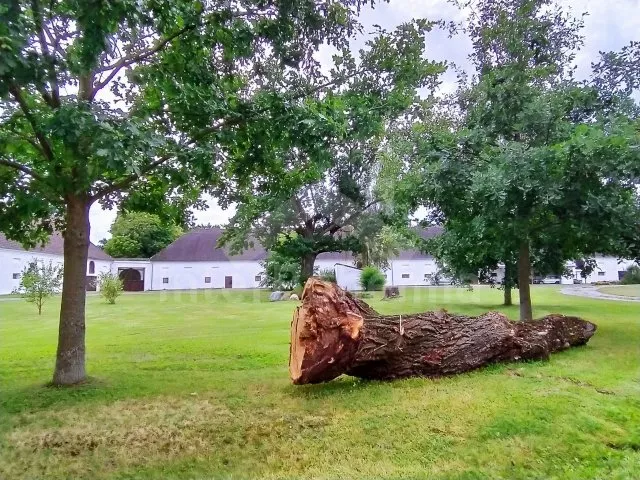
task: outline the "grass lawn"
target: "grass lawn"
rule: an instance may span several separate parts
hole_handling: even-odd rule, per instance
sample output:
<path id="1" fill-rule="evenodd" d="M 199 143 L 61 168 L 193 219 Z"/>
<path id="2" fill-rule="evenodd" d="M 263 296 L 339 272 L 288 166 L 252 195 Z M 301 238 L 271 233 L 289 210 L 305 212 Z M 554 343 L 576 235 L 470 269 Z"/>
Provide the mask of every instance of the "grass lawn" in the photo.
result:
<path id="1" fill-rule="evenodd" d="M 597 288 L 600 292 L 607 294 L 625 296 L 640 297 L 640 285 L 620 285 L 618 286 L 609 286 Z"/>
<path id="2" fill-rule="evenodd" d="M 45 387 L 53 369 L 57 327 L 57 300 L 46 304 L 41 318 L 32 305 L 19 301 L 0 301 L 0 479 L 353 479 L 640 479 L 640 304 L 597 300 L 561 295 L 557 287 L 537 286 L 532 290 L 535 316 L 556 312 L 581 316 L 598 324 L 599 330 L 587 346 L 557 354 L 548 362 L 502 365 L 451 378 L 369 382 L 344 377 L 324 385 L 296 387 L 289 384 L 287 370 L 291 302 L 268 303 L 266 292 L 236 291 L 131 294 L 120 298 L 116 305 L 107 305 L 98 297 L 88 298 L 87 325 L 88 370 L 92 380 L 86 386 L 62 389 Z M 487 288 L 474 289 L 404 289 L 402 299 L 382 303 L 377 298 L 369 303 L 384 313 L 414 312 L 445 307 L 451 311 L 474 314 L 497 308 L 515 318 L 518 307 L 500 308 L 501 292 Z"/>

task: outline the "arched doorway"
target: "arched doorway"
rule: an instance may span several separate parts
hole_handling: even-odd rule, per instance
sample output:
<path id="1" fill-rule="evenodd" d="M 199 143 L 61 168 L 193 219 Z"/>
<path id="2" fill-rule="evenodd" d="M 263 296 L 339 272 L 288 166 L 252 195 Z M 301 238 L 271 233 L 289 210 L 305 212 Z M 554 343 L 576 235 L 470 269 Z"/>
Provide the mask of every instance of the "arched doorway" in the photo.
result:
<path id="1" fill-rule="evenodd" d="M 127 268 L 119 270 L 119 277 L 123 282 L 123 287 L 124 291 L 144 291 L 144 280 L 142 274 L 139 270 L 131 268 Z"/>

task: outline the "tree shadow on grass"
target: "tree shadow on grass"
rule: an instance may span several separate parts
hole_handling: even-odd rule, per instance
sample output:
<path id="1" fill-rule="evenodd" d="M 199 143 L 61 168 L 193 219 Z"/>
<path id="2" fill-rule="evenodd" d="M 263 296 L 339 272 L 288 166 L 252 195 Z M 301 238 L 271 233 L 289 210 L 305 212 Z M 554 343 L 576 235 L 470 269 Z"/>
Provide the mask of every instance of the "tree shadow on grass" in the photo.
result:
<path id="1" fill-rule="evenodd" d="M 287 385 L 286 392 L 292 396 L 308 399 L 320 399 L 331 398 L 336 396 L 355 395 L 359 396 L 362 392 L 369 391 L 374 392 L 377 396 L 387 388 L 391 394 L 394 381 L 365 380 L 345 375 L 340 376 L 342 377 L 324 383 L 304 385 Z"/>
<path id="2" fill-rule="evenodd" d="M 49 409 L 53 406 L 60 407 L 68 407 L 83 403 L 97 402 L 102 403 L 124 397 L 125 391 L 120 394 L 109 387 L 108 383 L 101 379 L 89 377 L 86 381 L 76 385 L 63 387 L 55 386 L 50 383 L 44 384 L 34 384 L 3 393 L 0 397 L 0 412 L 11 416 L 36 411 Z"/>

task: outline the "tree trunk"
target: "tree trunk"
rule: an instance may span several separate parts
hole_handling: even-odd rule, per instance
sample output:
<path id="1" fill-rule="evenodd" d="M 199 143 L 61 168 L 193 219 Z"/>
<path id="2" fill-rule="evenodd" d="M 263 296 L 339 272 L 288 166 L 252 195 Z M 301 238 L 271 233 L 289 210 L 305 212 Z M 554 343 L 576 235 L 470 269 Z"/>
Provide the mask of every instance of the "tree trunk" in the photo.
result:
<path id="1" fill-rule="evenodd" d="M 492 312 L 476 317 L 449 314 L 445 311 L 405 315 L 382 316 L 366 304 L 333 284 L 312 277 L 305 286 L 301 305 L 295 311 L 292 322 L 289 370 L 293 384 L 321 383 L 345 374 L 362 378 L 384 380 L 414 376 L 437 377 L 465 372 L 495 362 L 548 358 L 550 353 L 573 346 L 586 344 L 595 331 L 596 325 L 578 318 L 553 315 L 531 322 L 512 322 L 500 313 Z"/>
<path id="2" fill-rule="evenodd" d="M 510 285 L 505 285 L 504 288 L 504 296 L 503 305 L 506 306 L 510 306 L 513 304 L 512 299 L 512 289 Z"/>
<path id="3" fill-rule="evenodd" d="M 503 285 L 504 289 L 504 300 L 503 302 L 504 306 L 510 306 L 513 304 L 512 301 L 512 267 L 509 263 L 505 263 L 505 269 Z"/>
<path id="4" fill-rule="evenodd" d="M 62 295 L 56 363 L 53 379 L 54 385 L 71 385 L 81 382 L 86 379 L 85 366 L 85 320 L 86 274 L 90 230 L 89 219 L 89 211 L 90 205 L 86 197 L 72 196 L 67 198 L 66 217 L 66 228 L 64 232 L 64 261 Z"/>
<path id="5" fill-rule="evenodd" d="M 520 320 L 525 321 L 532 320 L 532 309 L 530 293 L 530 278 L 531 268 L 529 248 L 529 241 L 524 241 L 520 244 L 518 262 L 518 282 L 519 294 Z"/>
<path id="6" fill-rule="evenodd" d="M 304 255 L 301 260 L 301 281 L 303 285 L 309 278 L 313 276 L 314 270 L 314 266 L 317 255 L 316 253 L 310 253 Z"/>

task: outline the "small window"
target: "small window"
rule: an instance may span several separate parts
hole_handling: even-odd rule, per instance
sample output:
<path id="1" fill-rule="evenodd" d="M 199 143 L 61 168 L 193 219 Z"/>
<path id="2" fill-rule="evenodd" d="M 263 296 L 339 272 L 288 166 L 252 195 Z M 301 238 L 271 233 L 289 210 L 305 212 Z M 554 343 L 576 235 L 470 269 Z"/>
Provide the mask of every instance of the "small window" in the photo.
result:
<path id="1" fill-rule="evenodd" d="M 406 279 L 410 278 L 410 274 L 406 273 L 404 274 L 402 274 L 402 278 L 405 279 Z"/>
<path id="2" fill-rule="evenodd" d="M 167 277 L 163 277 L 163 281 L 162 279 L 163 284 L 168 284 L 169 282 L 169 278 Z"/>
<path id="3" fill-rule="evenodd" d="M 20 273 L 13 273 L 12 276 L 13 279 L 19 279 L 20 277 Z"/>
<path id="4" fill-rule="evenodd" d="M 206 284 L 210 284 L 211 282 L 211 277 L 205 277 L 204 279 L 204 283 Z"/>
<path id="5" fill-rule="evenodd" d="M 255 281 L 258 282 L 262 281 L 261 280 L 261 275 L 256 275 L 255 277 Z"/>
<path id="6" fill-rule="evenodd" d="M 429 273 L 425 273 L 424 276 L 424 278 L 429 278 L 431 275 Z"/>
<path id="7" fill-rule="evenodd" d="M 599 273 L 598 271 L 598 276 L 605 276 L 606 272 L 604 272 L 600 271 Z"/>
<path id="8" fill-rule="evenodd" d="M 90 261 L 89 264 L 89 274 L 94 274 L 95 272 L 95 265 L 94 261 Z"/>

